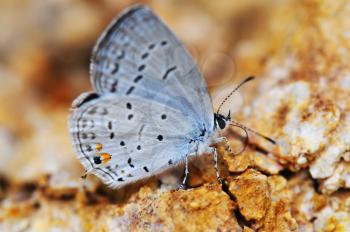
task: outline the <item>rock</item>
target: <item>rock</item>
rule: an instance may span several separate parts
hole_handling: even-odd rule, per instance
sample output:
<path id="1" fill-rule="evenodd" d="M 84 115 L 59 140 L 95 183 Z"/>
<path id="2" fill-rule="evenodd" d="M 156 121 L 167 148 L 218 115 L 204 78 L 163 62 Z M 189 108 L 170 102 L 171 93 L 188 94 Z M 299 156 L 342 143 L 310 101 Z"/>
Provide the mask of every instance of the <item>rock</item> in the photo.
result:
<path id="1" fill-rule="evenodd" d="M 240 213 L 244 216 L 246 220 L 259 220 L 263 218 L 267 212 L 269 206 L 270 200 L 267 177 L 259 172 L 252 169 L 248 169 L 247 171 L 233 179 L 229 182 L 229 191 L 234 195 L 237 200 L 238 207 L 240 211 Z"/>
<path id="2" fill-rule="evenodd" d="M 291 213 L 291 193 L 287 187 L 287 182 L 283 177 L 277 176 L 272 176 L 268 177 L 253 169 L 249 169 L 230 181 L 229 190 L 235 197 L 237 201 L 238 208 L 245 219 L 253 222 L 253 229 L 260 231 L 297 231 L 298 227 L 296 220 L 293 217 Z"/>

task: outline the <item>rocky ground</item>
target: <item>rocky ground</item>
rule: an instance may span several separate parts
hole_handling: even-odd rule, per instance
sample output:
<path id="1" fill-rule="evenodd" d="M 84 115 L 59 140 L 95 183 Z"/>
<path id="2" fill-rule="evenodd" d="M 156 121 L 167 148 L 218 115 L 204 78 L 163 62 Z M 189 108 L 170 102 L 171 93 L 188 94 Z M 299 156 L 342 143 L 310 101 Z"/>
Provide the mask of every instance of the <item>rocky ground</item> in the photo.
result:
<path id="1" fill-rule="evenodd" d="M 224 149 L 224 144 L 219 145 L 221 174 L 226 183 L 222 187 L 216 180 L 211 157 L 207 155 L 190 163 L 189 190 L 175 190 L 182 171 L 182 166 L 146 181 L 118 190 L 108 189 L 92 176 L 82 181 L 83 170 L 72 149 L 67 126 L 67 118 L 71 102 L 80 93 L 91 89 L 88 71 L 91 49 L 96 39 L 110 19 L 133 1 L 93 0 L 33 1 L 29 2 L 6 0 L 0 3 L 0 23 L 2 30 L 0 44 L 0 231 L 350 231 L 350 64 L 350 20 L 350 1 L 311 0 L 301 1 L 208 1 L 202 0 L 182 1 L 141 1 L 152 7 L 167 23 L 184 42 L 195 58 L 208 83 L 215 109 L 221 100 L 243 77 L 254 75 L 257 79 L 243 88 L 225 107 L 224 112 L 233 111 L 235 120 L 277 140 L 276 146 L 252 134 L 248 145 L 242 154 L 232 154 Z M 233 127 L 225 133 L 233 150 L 242 145 L 236 139 Z"/>

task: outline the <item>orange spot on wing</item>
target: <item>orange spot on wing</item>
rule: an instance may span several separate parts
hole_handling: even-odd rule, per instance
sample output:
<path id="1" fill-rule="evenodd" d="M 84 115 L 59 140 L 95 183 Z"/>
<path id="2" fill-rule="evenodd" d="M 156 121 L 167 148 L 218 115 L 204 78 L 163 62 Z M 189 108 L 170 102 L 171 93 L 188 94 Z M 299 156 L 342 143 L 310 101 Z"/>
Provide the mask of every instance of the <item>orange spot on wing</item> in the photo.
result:
<path id="1" fill-rule="evenodd" d="M 96 144 L 96 149 L 97 151 L 101 151 L 103 147 L 104 146 L 100 143 Z"/>
<path id="2" fill-rule="evenodd" d="M 107 164 L 111 159 L 111 155 L 108 153 L 101 153 L 99 154 L 104 164 Z"/>

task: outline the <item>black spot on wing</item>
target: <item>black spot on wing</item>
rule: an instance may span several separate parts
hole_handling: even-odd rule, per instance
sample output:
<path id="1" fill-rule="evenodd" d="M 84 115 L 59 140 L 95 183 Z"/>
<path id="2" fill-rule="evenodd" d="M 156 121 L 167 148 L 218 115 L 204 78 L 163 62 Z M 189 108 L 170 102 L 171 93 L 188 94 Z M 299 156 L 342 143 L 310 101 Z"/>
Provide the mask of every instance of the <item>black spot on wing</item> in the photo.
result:
<path id="1" fill-rule="evenodd" d="M 77 134 L 81 134 L 81 138 L 84 140 L 89 139 L 89 138 L 93 140 L 96 138 L 96 134 L 92 132 L 84 133 L 77 132 L 79 133 Z"/>
<path id="2" fill-rule="evenodd" d="M 86 145 L 86 151 L 90 152 L 93 151 L 92 147 L 90 145 Z"/>
<path id="3" fill-rule="evenodd" d="M 142 59 L 146 59 L 149 55 L 149 53 L 148 52 L 144 53 L 141 57 Z"/>
<path id="4" fill-rule="evenodd" d="M 163 136 L 162 135 L 158 135 L 157 138 L 160 142 L 161 141 L 163 140 Z"/>
<path id="5" fill-rule="evenodd" d="M 131 94 L 135 87 L 133 86 L 131 86 L 126 93 L 126 95 L 127 95 Z"/>
<path id="6" fill-rule="evenodd" d="M 116 74 L 118 72 L 119 68 L 119 64 L 118 63 L 114 63 L 113 65 L 113 69 L 111 70 L 111 74 Z"/>
<path id="7" fill-rule="evenodd" d="M 128 163 L 131 168 L 134 168 L 134 164 L 133 166 L 131 156 L 128 160 Z"/>
<path id="8" fill-rule="evenodd" d="M 117 86 L 118 82 L 116 79 L 112 84 L 110 90 L 112 93 L 117 91 Z"/>
<path id="9" fill-rule="evenodd" d="M 143 77 L 142 75 L 138 75 L 134 80 L 135 83 L 139 82 Z"/>
<path id="10" fill-rule="evenodd" d="M 95 164 L 97 164 L 97 165 L 102 163 L 102 161 L 100 157 L 99 156 L 95 156 L 93 159 Z"/>
<path id="11" fill-rule="evenodd" d="M 138 67 L 138 71 L 140 71 L 140 72 L 144 70 L 146 67 L 147 66 L 143 64 Z"/>
<path id="12" fill-rule="evenodd" d="M 165 73 L 162 78 L 164 81 L 168 76 L 169 74 L 177 69 L 177 67 L 175 66 L 170 68 L 165 72 Z"/>
<path id="13" fill-rule="evenodd" d="M 139 140 L 145 127 L 145 125 L 142 125 L 139 130 L 138 132 Z"/>
<path id="14" fill-rule="evenodd" d="M 107 126 L 110 131 L 112 128 L 112 121 L 109 121 Z"/>
<path id="15" fill-rule="evenodd" d="M 89 94 L 74 107 L 78 108 L 80 107 L 84 104 L 88 102 L 96 99 L 100 97 L 100 95 L 96 93 L 91 93 Z"/>

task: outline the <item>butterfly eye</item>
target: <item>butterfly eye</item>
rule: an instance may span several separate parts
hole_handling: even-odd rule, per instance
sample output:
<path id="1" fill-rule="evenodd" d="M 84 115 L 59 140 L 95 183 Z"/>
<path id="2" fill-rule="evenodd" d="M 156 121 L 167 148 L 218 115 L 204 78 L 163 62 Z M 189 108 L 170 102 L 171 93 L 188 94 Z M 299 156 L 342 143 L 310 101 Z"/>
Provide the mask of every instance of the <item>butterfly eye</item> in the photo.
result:
<path id="1" fill-rule="evenodd" d="M 226 123 L 224 119 L 220 117 L 218 117 L 217 120 L 218 125 L 220 129 L 224 129 L 226 127 Z"/>

